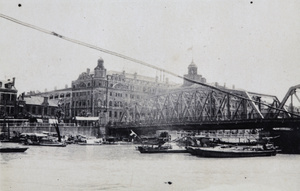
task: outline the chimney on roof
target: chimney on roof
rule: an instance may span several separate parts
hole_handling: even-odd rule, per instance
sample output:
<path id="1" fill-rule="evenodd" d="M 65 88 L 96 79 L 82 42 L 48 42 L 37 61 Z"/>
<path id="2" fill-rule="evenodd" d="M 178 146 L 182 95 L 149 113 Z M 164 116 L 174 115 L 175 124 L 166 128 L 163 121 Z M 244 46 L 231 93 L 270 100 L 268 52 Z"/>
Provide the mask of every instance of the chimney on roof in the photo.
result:
<path id="1" fill-rule="evenodd" d="M 48 97 L 44 97 L 44 99 L 42 105 L 48 105 Z"/>
<path id="2" fill-rule="evenodd" d="M 233 84 L 232 89 L 235 89 L 235 85 L 234 86 Z"/>
<path id="3" fill-rule="evenodd" d="M 57 90 L 57 86 L 56 87 L 55 85 L 54 90 Z"/>
<path id="4" fill-rule="evenodd" d="M 13 77 L 13 86 L 15 86 L 15 77 Z"/>
<path id="5" fill-rule="evenodd" d="M 90 69 L 88 67 L 87 69 L 87 73 L 89 76 L 90 72 Z"/>
<path id="6" fill-rule="evenodd" d="M 68 84 L 66 84 L 65 87 L 66 90 L 68 88 Z"/>

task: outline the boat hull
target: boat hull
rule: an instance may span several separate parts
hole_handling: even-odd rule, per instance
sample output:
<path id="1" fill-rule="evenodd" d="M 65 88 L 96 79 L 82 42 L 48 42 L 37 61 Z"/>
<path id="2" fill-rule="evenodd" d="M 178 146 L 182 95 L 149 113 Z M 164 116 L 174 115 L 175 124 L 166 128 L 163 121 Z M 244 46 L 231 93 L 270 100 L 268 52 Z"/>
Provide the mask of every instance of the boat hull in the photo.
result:
<path id="1" fill-rule="evenodd" d="M 258 157 L 271 156 L 275 156 L 277 152 L 275 151 L 277 150 L 272 150 L 254 151 L 238 151 L 234 150 L 230 151 L 226 150 L 218 150 L 207 148 L 198 148 L 195 153 L 196 153 L 197 156 L 207 157 L 220 158 L 228 158 L 247 157 Z"/>
<path id="2" fill-rule="evenodd" d="M 195 147 L 189 146 L 190 147 L 186 147 L 187 152 L 191 154 L 191 155 L 200 156 L 201 156 L 201 150 L 199 150 L 199 147 Z"/>
<path id="3" fill-rule="evenodd" d="M 66 144 L 62 143 L 28 143 L 24 145 L 35 146 L 41 146 L 56 147 L 66 147 Z"/>
<path id="4" fill-rule="evenodd" d="M 185 149 L 166 149 L 162 148 L 164 149 L 153 148 L 149 147 L 151 148 L 147 148 L 140 146 L 139 145 L 138 149 L 140 152 L 141 153 L 187 153 L 189 152 Z"/>
<path id="5" fill-rule="evenodd" d="M 0 148 L 0 153 L 9 153 L 20 152 L 24 152 L 29 148 L 25 147 L 27 148 L 12 148 L 9 147 L 5 148 Z"/>
<path id="6" fill-rule="evenodd" d="M 37 146 L 42 146 L 55 147 L 66 147 L 66 144 L 45 144 L 41 143 L 41 144 Z"/>

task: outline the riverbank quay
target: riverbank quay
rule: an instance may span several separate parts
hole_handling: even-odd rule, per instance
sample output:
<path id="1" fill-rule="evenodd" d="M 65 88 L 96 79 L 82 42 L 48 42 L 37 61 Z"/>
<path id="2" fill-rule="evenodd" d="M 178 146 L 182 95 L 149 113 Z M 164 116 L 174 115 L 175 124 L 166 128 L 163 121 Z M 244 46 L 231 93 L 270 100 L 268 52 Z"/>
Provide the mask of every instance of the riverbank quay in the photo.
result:
<path id="1" fill-rule="evenodd" d="M 2 133 L 5 133 L 11 135 L 9 136 L 13 136 L 13 132 L 26 133 L 32 133 L 53 132 L 57 132 L 54 124 L 44 123 L 36 123 L 34 124 L 23 124 L 19 125 L 17 124 L 13 124 L 1 125 L 0 128 Z M 106 133 L 106 127 L 102 126 L 79 126 L 74 123 L 70 123 L 66 124 L 60 123 L 62 124 L 58 124 L 59 130 L 61 135 L 82 135 L 95 137 L 103 135 L 107 134 Z"/>
<path id="2" fill-rule="evenodd" d="M 279 154 L 274 157 L 244 158 L 228 158 L 224 159 L 195 157 L 187 153 L 144 155 L 135 150 L 135 145 L 117 145 L 83 146 L 73 144 L 63 148 L 55 147 L 31 147 L 24 153 L 0 155 L 1 174 L 0 179 L 1 189 L 11 191 L 37 190 L 50 191 L 54 190 L 75 191 L 85 191 L 106 190 L 123 191 L 132 190 L 136 191 L 141 190 L 170 190 L 174 191 L 187 190 L 221 191 L 226 190 L 236 191 L 241 190 L 268 190 L 277 191 L 281 190 L 298 191 L 300 186 L 299 180 L 300 174 L 300 155 L 289 155 Z"/>
<path id="3" fill-rule="evenodd" d="M 150 130 L 146 128 L 141 128 L 133 130 L 140 136 L 157 136 L 163 132 L 167 132 L 174 140 L 178 137 L 186 136 L 195 135 L 195 134 L 208 137 L 214 139 L 219 139 L 224 142 L 241 143 L 241 142 L 248 143 L 257 140 L 261 138 L 276 137 L 277 138 L 272 140 L 272 141 L 276 147 L 280 148 L 280 152 L 288 154 L 300 154 L 300 129 L 294 128 L 275 128 L 268 130 L 264 130 L 260 129 L 259 132 L 256 130 L 229 130 L 216 130 L 194 131 L 183 131 L 161 130 Z M 59 123 L 58 125 L 61 136 L 73 136 L 82 135 L 86 137 L 113 137 L 117 140 L 131 140 L 135 137 L 130 136 L 132 129 L 121 129 L 117 131 L 109 126 L 81 126 L 77 124 L 73 123 Z M 17 133 L 39 133 L 48 132 L 57 133 L 57 129 L 56 129 L 54 124 L 46 123 L 2 123 L 0 126 L 1 132 L 1 136 L 12 137 Z"/>

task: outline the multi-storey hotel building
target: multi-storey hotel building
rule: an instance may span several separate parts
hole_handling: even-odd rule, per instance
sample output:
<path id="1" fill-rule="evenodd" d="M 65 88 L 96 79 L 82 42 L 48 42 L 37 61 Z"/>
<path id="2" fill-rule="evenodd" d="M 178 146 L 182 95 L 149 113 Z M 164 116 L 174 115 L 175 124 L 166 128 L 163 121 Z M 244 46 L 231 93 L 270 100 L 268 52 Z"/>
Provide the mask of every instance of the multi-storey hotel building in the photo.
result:
<path id="1" fill-rule="evenodd" d="M 97 61 L 97 65 L 92 73 L 89 68 L 87 71 L 80 74 L 77 80 L 72 81 L 72 89 L 71 114 L 73 116 L 98 116 L 101 124 L 111 123 L 117 121 L 122 114 L 123 108 L 132 103 L 132 102 L 141 101 L 148 96 L 162 93 L 175 85 L 169 83 L 168 79 L 159 82 L 158 77 L 152 78 L 138 75 L 137 73 L 131 74 L 124 72 L 112 72 L 114 71 L 107 72 L 104 66 L 104 62 L 102 58 Z"/>

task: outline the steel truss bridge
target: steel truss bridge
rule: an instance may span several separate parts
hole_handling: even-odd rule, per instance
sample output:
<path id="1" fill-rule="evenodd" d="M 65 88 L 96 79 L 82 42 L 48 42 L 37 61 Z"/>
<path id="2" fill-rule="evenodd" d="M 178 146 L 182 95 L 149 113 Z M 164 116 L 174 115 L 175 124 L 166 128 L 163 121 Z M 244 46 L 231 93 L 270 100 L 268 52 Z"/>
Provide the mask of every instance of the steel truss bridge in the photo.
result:
<path id="1" fill-rule="evenodd" d="M 266 128 L 285 127 L 296 128 L 300 127 L 300 100 L 297 94 L 297 90 L 300 89 L 300 84 L 290 88 L 281 102 L 275 96 L 244 91 L 227 89 L 223 87 L 216 87 L 205 84 L 200 83 L 187 87 L 183 87 L 171 90 L 164 94 L 155 96 L 141 102 L 132 103 L 124 107 L 123 115 L 121 116 L 120 121 L 109 127 L 111 130 L 132 129 L 151 129 L 162 130 L 166 129 L 173 130 L 206 130 L 229 129 L 243 129 Z M 297 108 L 295 102 L 299 103 Z"/>

